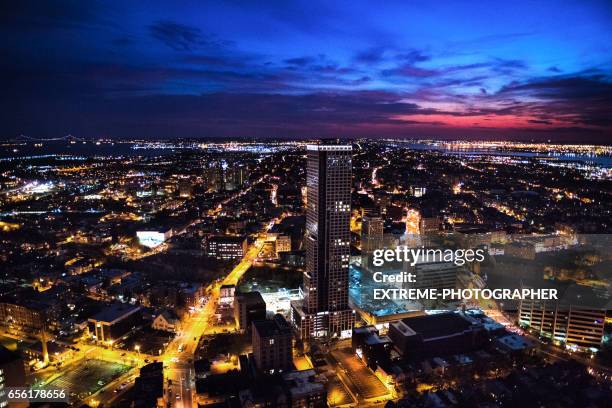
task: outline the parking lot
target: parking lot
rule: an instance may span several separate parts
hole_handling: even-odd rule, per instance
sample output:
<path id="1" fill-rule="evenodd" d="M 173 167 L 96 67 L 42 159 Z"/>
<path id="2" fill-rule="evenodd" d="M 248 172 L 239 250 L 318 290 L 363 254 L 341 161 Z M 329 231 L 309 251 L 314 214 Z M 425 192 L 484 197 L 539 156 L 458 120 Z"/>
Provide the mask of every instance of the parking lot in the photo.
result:
<path id="1" fill-rule="evenodd" d="M 390 398 L 390 392 L 385 386 L 363 362 L 356 356 L 350 352 L 350 349 L 334 350 L 331 355 L 338 362 L 339 374 L 342 378 L 353 390 L 355 394 L 367 401 Z"/>
<path id="2" fill-rule="evenodd" d="M 55 388 L 68 390 L 71 401 L 81 400 L 94 393 L 116 378 L 128 371 L 131 367 L 121 364 L 95 359 L 90 359 L 78 363 L 70 367 L 61 375 L 45 385 L 45 388 Z"/>
<path id="3" fill-rule="evenodd" d="M 356 402 L 336 375 L 328 377 L 328 389 L 327 398 L 328 406 L 333 407 L 338 407 L 350 405 L 355 405 Z"/>

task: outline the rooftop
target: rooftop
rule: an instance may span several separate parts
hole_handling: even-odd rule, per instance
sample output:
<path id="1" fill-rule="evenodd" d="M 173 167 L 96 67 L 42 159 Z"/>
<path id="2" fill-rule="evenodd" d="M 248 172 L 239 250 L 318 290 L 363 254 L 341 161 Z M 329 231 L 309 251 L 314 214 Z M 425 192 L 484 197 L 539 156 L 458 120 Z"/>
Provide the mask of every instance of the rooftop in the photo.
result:
<path id="1" fill-rule="evenodd" d="M 325 388 L 323 384 L 315 381 L 315 370 L 309 369 L 310 370 L 292 371 L 284 374 L 283 378 L 292 395 L 295 396 L 303 394 L 309 394 L 316 391 L 323 392 Z"/>
<path id="2" fill-rule="evenodd" d="M 113 303 L 92 317 L 91 320 L 101 322 L 112 323 L 140 310 L 140 307 L 127 304 L 119 303 Z"/>
<path id="3" fill-rule="evenodd" d="M 403 319 L 402 322 L 417 334 L 421 335 L 425 339 L 429 339 L 453 335 L 459 332 L 462 332 L 470 328 L 473 324 L 468 318 L 459 313 L 455 313 L 451 312 L 438 314 L 412 317 Z"/>
<path id="4" fill-rule="evenodd" d="M 261 305 L 265 307 L 265 302 L 260 292 L 256 291 L 252 291 L 254 292 L 250 292 L 240 293 L 237 298 L 239 299 L 239 303 L 243 303 L 249 305 Z"/>
<path id="5" fill-rule="evenodd" d="M 10 363 L 17 360 L 21 358 L 19 354 L 16 352 L 12 351 L 5 347 L 1 345 L 0 346 L 0 364 L 5 364 Z"/>
<path id="6" fill-rule="evenodd" d="M 253 322 L 253 326 L 256 332 L 262 337 L 270 337 L 275 335 L 286 334 L 291 334 L 291 328 L 289 324 L 282 315 L 276 314 L 273 319 L 267 320 L 261 320 Z"/>
<path id="7" fill-rule="evenodd" d="M 223 235 L 213 235 L 215 236 L 211 236 L 208 240 L 209 242 L 214 241 L 214 242 L 231 243 L 242 243 L 247 239 L 243 236 Z"/>
<path id="8" fill-rule="evenodd" d="M 514 334 L 511 334 L 498 338 L 497 341 L 508 348 L 516 351 L 530 348 L 534 346 L 534 345 L 530 340 L 525 337 Z"/>

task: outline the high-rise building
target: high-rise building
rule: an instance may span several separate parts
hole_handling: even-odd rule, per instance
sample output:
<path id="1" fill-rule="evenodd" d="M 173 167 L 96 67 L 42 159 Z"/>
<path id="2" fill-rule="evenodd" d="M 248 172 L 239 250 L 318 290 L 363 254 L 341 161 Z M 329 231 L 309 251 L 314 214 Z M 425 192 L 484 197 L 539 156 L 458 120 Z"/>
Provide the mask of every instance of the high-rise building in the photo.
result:
<path id="1" fill-rule="evenodd" d="M 223 187 L 223 171 L 220 162 L 211 162 L 206 165 L 203 172 L 203 177 L 206 188 L 212 191 L 216 192 L 220 191 Z"/>
<path id="2" fill-rule="evenodd" d="M 294 303 L 292 307 L 293 320 L 302 338 L 319 337 L 349 336 L 354 325 L 355 316 L 348 304 L 348 286 L 350 247 L 350 211 L 351 189 L 351 146 L 337 145 L 307 145 L 307 204 L 305 245 L 306 249 L 306 266 L 303 285 L 304 296 L 303 301 Z"/>
<path id="3" fill-rule="evenodd" d="M 179 196 L 182 198 L 190 198 L 192 195 L 193 189 L 192 182 L 188 179 L 181 179 L 178 183 Z"/>
<path id="4" fill-rule="evenodd" d="M 276 314 L 273 319 L 267 320 L 257 320 L 252 323 L 252 338 L 253 356 L 258 370 L 265 372 L 280 372 L 289 370 L 293 367 L 292 352 L 292 331 L 290 326 L 282 315 Z"/>
<path id="5" fill-rule="evenodd" d="M 278 235 L 275 241 L 275 249 L 277 257 L 280 257 L 280 253 L 284 252 L 288 252 L 291 251 L 291 237 L 286 235 Z"/>
<path id="6" fill-rule="evenodd" d="M 460 271 L 460 267 L 451 262 L 444 262 L 439 260 L 430 262 L 418 262 L 413 266 L 406 264 L 405 269 L 409 272 L 415 275 L 415 283 L 409 283 L 403 286 L 418 289 L 429 289 L 434 288 L 438 290 L 453 289 L 457 288 L 457 278 Z"/>
<path id="7" fill-rule="evenodd" d="M 232 191 L 236 190 L 240 188 L 245 184 L 247 177 L 247 169 L 244 167 L 237 164 L 234 164 L 230 166 L 225 165 L 223 166 L 224 186 L 226 191 Z"/>
<path id="8" fill-rule="evenodd" d="M 419 233 L 422 235 L 434 233 L 439 232 L 442 221 L 439 216 L 433 215 L 431 211 L 425 211 L 421 213 L 421 218 L 419 224 Z"/>

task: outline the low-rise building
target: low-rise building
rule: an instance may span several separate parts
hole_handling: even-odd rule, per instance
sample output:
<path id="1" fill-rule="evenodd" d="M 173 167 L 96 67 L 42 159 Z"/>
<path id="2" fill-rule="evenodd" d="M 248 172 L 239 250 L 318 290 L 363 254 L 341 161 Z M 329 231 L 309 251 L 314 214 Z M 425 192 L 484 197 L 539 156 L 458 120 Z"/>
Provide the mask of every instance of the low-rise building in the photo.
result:
<path id="1" fill-rule="evenodd" d="M 173 233 L 172 228 L 159 228 L 155 229 L 145 229 L 137 231 L 136 234 L 140 244 L 149 248 L 153 248 L 159 246 L 167 240 L 172 237 Z"/>
<path id="2" fill-rule="evenodd" d="M 141 323 L 141 307 L 119 303 L 115 303 L 108 306 L 94 316 L 88 319 L 88 329 L 91 337 L 100 343 L 110 344 L 126 334 Z"/>
<path id="3" fill-rule="evenodd" d="M 515 356 L 520 354 L 529 352 L 529 351 L 534 349 L 535 345 L 532 341 L 525 337 L 515 334 L 510 334 L 496 338 L 494 346 L 501 352 L 511 356 Z"/>
<path id="4" fill-rule="evenodd" d="M 228 260 L 241 259 L 246 254 L 247 248 L 247 241 L 245 237 L 241 236 L 227 236 L 221 235 L 219 236 L 213 236 L 208 238 L 206 242 L 206 250 L 207 256 L 222 260 Z"/>
<path id="5" fill-rule="evenodd" d="M 223 284 L 220 289 L 219 300 L 219 304 L 224 305 L 231 305 L 234 303 L 236 286 L 231 284 Z"/>
<path id="6" fill-rule="evenodd" d="M 13 329 L 25 332 L 38 332 L 44 327 L 45 319 L 45 312 L 43 308 L 36 304 L 27 305 L 12 303 L 0 303 L 0 322 L 8 329 Z"/>
<path id="7" fill-rule="evenodd" d="M 196 283 L 189 283 L 181 286 L 180 291 L 181 296 L 183 301 L 186 306 L 190 308 L 194 308 L 199 305 L 202 301 L 204 296 L 204 288 L 202 284 Z"/>
<path id="8" fill-rule="evenodd" d="M 374 372 L 379 365 L 389 362 L 390 354 L 393 344 L 389 338 L 385 336 L 381 337 L 375 326 L 357 327 L 353 329 L 352 338 L 352 349 Z"/>
<path id="9" fill-rule="evenodd" d="M 390 323 L 388 335 L 393 342 L 397 350 L 405 357 L 419 357 L 461 353 L 477 349 L 486 342 L 487 336 L 482 324 L 460 312 L 443 313 L 406 318 L 396 322 Z"/>
<path id="10" fill-rule="evenodd" d="M 287 392 L 289 396 L 290 407 L 327 408 L 327 394 L 324 383 L 317 381 L 315 370 L 311 369 L 309 370 L 295 371 L 291 371 L 283 374 L 283 381 Z"/>
<path id="11" fill-rule="evenodd" d="M 175 333 L 180 330 L 180 320 L 174 312 L 170 310 L 166 310 L 156 316 L 152 323 L 152 328 L 156 330 L 171 332 Z"/>

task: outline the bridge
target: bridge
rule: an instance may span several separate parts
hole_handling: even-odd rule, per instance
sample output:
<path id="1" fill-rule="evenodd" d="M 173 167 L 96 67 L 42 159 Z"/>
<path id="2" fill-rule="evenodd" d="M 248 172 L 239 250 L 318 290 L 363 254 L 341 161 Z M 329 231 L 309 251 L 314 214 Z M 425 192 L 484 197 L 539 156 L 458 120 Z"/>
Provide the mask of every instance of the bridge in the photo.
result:
<path id="1" fill-rule="evenodd" d="M 28 141 L 39 142 L 62 141 L 78 141 L 82 142 L 87 140 L 74 136 L 70 134 L 66 135 L 62 137 L 50 138 L 38 138 L 32 137 L 22 134 L 21 134 L 13 140 L 18 141 Z"/>

